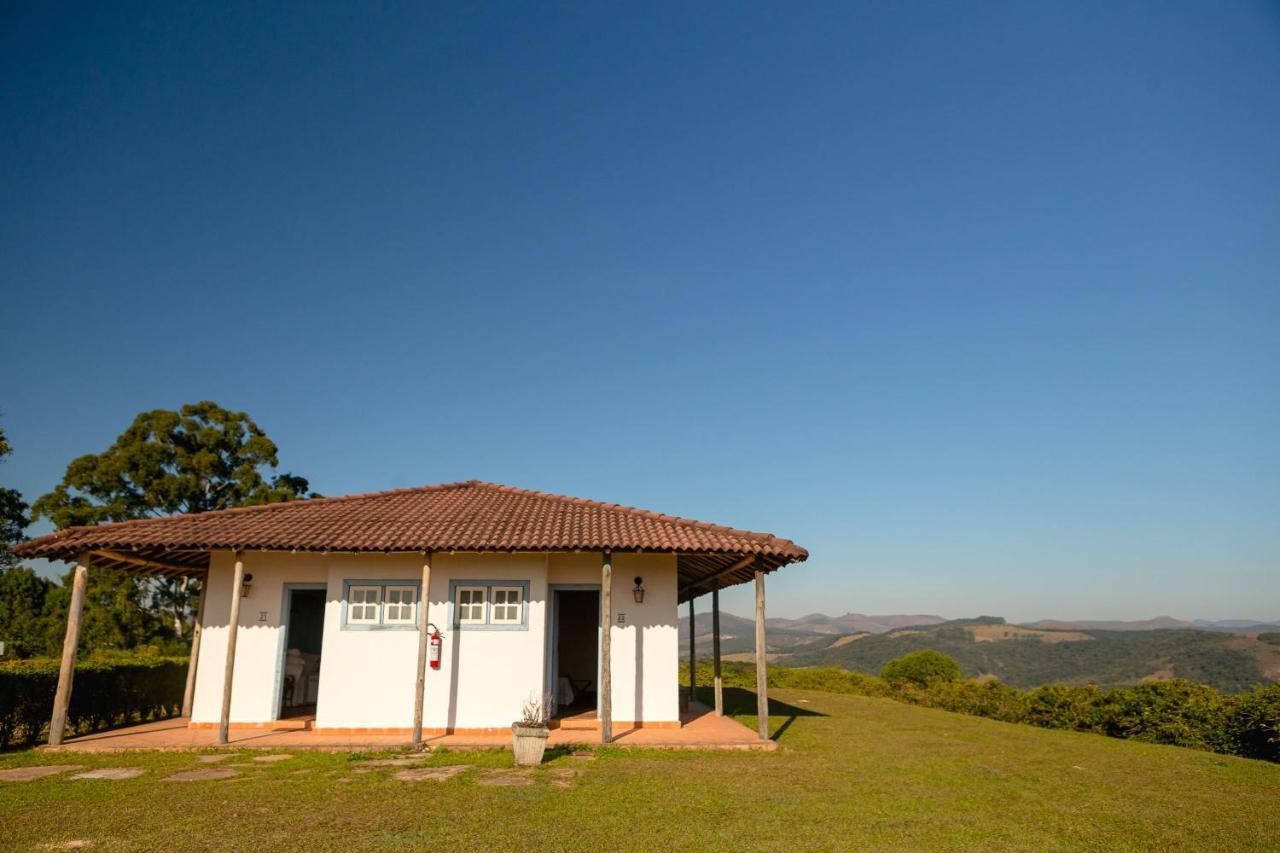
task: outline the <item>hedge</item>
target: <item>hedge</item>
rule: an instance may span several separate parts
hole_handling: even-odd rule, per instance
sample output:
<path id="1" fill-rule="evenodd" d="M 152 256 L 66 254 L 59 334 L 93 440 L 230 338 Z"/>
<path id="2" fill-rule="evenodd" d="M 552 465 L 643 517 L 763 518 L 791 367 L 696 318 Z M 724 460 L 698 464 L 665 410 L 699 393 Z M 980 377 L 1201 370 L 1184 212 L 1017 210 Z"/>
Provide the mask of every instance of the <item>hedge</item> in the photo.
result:
<path id="1" fill-rule="evenodd" d="M 1224 694 L 1206 685 L 1179 679 L 1106 689 L 1095 686 L 1050 685 L 1030 690 L 1015 689 L 995 680 L 934 681 L 922 686 L 908 681 L 896 682 L 837 668 L 792 668 L 769 666 L 768 686 L 779 688 L 809 689 L 894 699 L 898 701 L 1009 722 L 1100 734 L 1118 738 L 1182 746 L 1280 763 L 1280 682 L 1259 686 L 1247 694 Z M 751 663 L 727 662 L 722 666 L 725 686 L 755 689 L 755 669 Z M 699 685 L 712 683 L 711 664 L 698 662 Z M 688 663 L 681 662 L 682 679 L 687 683 Z"/>
<path id="2" fill-rule="evenodd" d="M 116 726 L 175 716 L 180 713 L 186 678 L 187 658 L 147 657 L 143 658 L 89 660 L 77 663 L 68 715 L 68 731 L 74 735 Z M 33 745 L 45 739 L 58 677 L 59 661 L 51 659 L 35 659 L 0 663 L 0 750 L 15 745 Z"/>

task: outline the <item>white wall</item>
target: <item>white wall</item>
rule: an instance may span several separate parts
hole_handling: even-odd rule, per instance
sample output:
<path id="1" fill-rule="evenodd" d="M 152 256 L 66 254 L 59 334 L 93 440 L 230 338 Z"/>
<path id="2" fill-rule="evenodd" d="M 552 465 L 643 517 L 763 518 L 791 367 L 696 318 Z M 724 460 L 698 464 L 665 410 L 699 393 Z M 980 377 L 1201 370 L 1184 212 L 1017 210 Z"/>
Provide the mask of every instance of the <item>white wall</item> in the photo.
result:
<path id="1" fill-rule="evenodd" d="M 678 670 L 677 587 L 676 557 L 668 555 L 616 554 L 613 559 L 612 580 L 613 623 L 611 628 L 612 690 L 612 719 L 622 722 L 673 722 L 678 720 Z M 548 584 L 599 584 L 601 579 L 601 554 L 550 554 Z M 642 604 L 635 603 L 632 591 L 636 576 L 643 577 L 645 599 Z M 625 625 L 618 624 L 618 614 L 625 614 Z"/>
<path id="2" fill-rule="evenodd" d="M 517 718 L 525 700 L 542 695 L 545 663 L 546 555 L 460 554 L 434 556 L 431 600 L 428 618 L 445 634 L 440 670 L 427 670 L 424 705 L 424 726 L 431 728 L 506 728 Z M 529 580 L 528 630 L 480 630 L 466 626 L 459 628 L 451 627 L 452 608 L 449 602 L 449 580 Z"/>
<path id="3" fill-rule="evenodd" d="M 277 718 L 284 635 L 282 608 L 285 583 L 318 582 L 328 587 L 316 727 L 337 728 L 408 728 L 412 721 L 418 634 L 413 630 L 352 630 L 341 627 L 344 580 L 420 580 L 421 558 L 415 555 L 329 555 L 247 552 L 245 569 L 254 576 L 251 594 L 242 600 L 231 715 L 235 723 L 263 723 Z M 542 694 L 546 678 L 547 583 L 599 585 L 601 559 L 597 554 L 435 554 L 427 618 L 445 634 L 440 670 L 427 669 L 423 724 L 430 728 L 505 728 L 514 720 L 527 697 Z M 664 555 L 616 555 L 614 562 L 614 609 L 627 615 L 626 625 L 612 625 L 613 713 L 615 721 L 678 721 L 678 654 L 675 557 Z M 193 713 L 194 722 L 218 722 L 233 568 L 233 555 L 222 551 L 213 555 Z M 528 630 L 459 630 L 451 626 L 450 580 L 529 581 Z M 631 592 L 634 576 L 644 576 L 645 603 L 635 605 Z"/>
<path id="4" fill-rule="evenodd" d="M 232 693 L 231 720 L 253 724 L 277 719 L 286 613 L 282 615 L 284 583 L 325 581 L 326 573 L 324 558 L 318 555 L 297 555 L 251 552 L 246 555 L 246 573 L 254 575 L 249 595 L 241 599 L 236 661 Z M 214 552 L 211 560 L 192 720 L 196 722 L 219 722 L 234 568 L 232 552 Z"/>

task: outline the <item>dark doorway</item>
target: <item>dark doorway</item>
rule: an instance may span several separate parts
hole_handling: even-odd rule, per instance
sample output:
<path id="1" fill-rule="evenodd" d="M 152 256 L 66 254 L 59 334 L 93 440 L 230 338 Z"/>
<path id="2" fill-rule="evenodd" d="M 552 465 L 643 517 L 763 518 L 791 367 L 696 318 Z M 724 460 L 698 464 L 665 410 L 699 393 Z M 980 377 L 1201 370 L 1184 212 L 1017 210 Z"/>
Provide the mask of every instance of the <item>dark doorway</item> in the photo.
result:
<path id="1" fill-rule="evenodd" d="M 569 717 L 588 713 L 594 719 L 597 702 L 597 681 L 599 669 L 599 629 L 600 593 L 596 590 L 557 590 L 555 603 L 554 666 L 553 688 L 560 718 Z"/>
<path id="2" fill-rule="evenodd" d="M 285 653 L 283 667 L 280 718 L 314 715 L 319 688 L 320 665 L 324 627 L 326 589 L 288 589 Z"/>

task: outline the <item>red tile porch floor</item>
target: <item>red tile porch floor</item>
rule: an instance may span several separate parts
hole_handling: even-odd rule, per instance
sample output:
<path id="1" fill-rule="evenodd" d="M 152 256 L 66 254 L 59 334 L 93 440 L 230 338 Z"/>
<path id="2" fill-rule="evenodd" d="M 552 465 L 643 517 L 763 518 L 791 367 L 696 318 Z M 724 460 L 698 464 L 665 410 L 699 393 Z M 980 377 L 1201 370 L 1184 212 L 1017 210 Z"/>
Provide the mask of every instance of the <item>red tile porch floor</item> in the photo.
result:
<path id="1" fill-rule="evenodd" d="M 773 750 L 777 743 L 759 740 L 757 733 L 728 717 L 718 717 L 704 706 L 695 704 L 682 716 L 680 728 L 641 728 L 615 732 L 614 747 L 709 750 Z M 174 718 L 67 739 L 60 747 L 41 748 L 68 751 L 95 752 L 136 749 L 177 750 L 216 748 L 217 729 L 190 729 L 187 718 Z M 278 729 L 235 729 L 230 731 L 228 748 L 309 749 L 336 751 L 389 749 L 411 745 L 407 734 L 335 734 L 303 728 L 298 721 L 282 720 Z M 489 748 L 511 748 L 511 736 L 507 733 L 477 735 L 465 734 L 434 735 L 423 738 L 426 746 L 458 749 Z M 547 746 L 600 745 L 600 732 L 590 728 L 562 728 L 551 730 Z"/>

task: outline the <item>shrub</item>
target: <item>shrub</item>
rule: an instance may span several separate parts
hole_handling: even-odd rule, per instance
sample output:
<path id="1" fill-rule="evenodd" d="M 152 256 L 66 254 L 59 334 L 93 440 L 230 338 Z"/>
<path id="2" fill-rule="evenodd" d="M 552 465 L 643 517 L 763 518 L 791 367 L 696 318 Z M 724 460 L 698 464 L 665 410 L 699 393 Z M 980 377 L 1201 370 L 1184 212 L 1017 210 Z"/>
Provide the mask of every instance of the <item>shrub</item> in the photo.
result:
<path id="1" fill-rule="evenodd" d="M 1258 634 L 1258 640 L 1273 645 L 1280 645 L 1280 631 L 1274 632 L 1263 632 Z"/>
<path id="2" fill-rule="evenodd" d="M 1107 689 L 1092 685 L 1050 685 L 1030 690 L 1015 689 L 997 681 L 961 680 L 951 667 L 941 666 L 942 676 L 924 680 L 903 676 L 891 677 L 892 664 L 906 665 L 909 658 L 939 658 L 954 665 L 954 661 L 931 650 L 906 656 L 885 666 L 885 679 L 838 668 L 810 668 L 768 667 L 769 687 L 818 690 L 875 697 L 887 697 L 902 702 L 1010 722 L 1175 745 L 1280 762 L 1280 683 L 1261 686 L 1246 694 L 1224 694 L 1206 685 L 1180 679 Z M 755 689 L 755 666 L 743 663 L 726 663 L 723 668 L 724 686 Z M 699 685 L 707 686 L 713 682 L 710 662 L 698 662 Z M 682 678 L 687 678 L 687 666 L 681 663 Z M 921 666 L 929 674 L 935 669 Z M 921 673 L 908 669 L 913 676 Z"/>
<path id="3" fill-rule="evenodd" d="M 173 716 L 180 712 L 185 684 L 187 662 L 185 658 L 148 657 L 93 657 L 77 664 L 68 716 L 68 729 L 75 734 L 118 725 Z M 44 738 L 51 711 L 58 678 L 59 662 L 53 659 L 31 659 L 0 663 L 0 750 L 15 744 L 31 745 Z"/>
<path id="4" fill-rule="evenodd" d="M 920 687 L 927 687 L 937 682 L 951 682 L 960 679 L 960 666 L 955 660 L 931 649 L 924 649 L 910 653 L 886 663 L 881 672 L 881 677 L 892 684 L 910 683 Z"/>
<path id="5" fill-rule="evenodd" d="M 1229 744 L 1224 729 L 1224 696 L 1209 686 L 1183 680 L 1170 680 L 1105 691 L 1099 702 L 1099 720 L 1102 732 L 1111 736 L 1218 751 L 1228 751 Z"/>
<path id="6" fill-rule="evenodd" d="M 1250 693 L 1231 697 L 1232 703 L 1226 713 L 1225 728 L 1234 754 L 1276 762 L 1280 762 L 1280 682 L 1258 687 Z"/>

